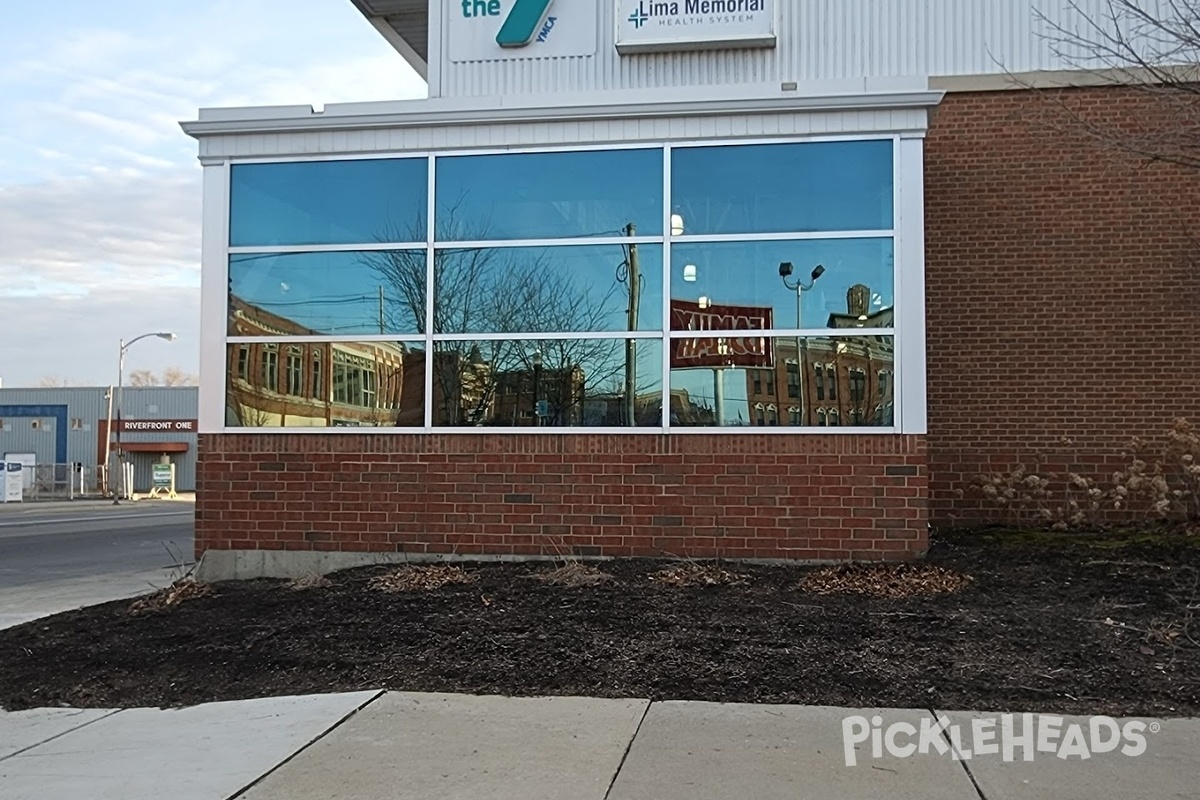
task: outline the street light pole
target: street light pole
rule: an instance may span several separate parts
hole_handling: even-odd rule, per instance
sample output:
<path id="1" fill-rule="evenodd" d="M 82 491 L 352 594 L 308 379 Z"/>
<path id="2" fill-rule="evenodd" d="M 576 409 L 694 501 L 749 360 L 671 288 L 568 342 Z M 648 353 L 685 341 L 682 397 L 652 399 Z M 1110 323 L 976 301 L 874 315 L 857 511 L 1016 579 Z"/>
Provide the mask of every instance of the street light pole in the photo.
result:
<path id="1" fill-rule="evenodd" d="M 818 264 L 811 273 L 811 279 L 807 284 L 800 280 L 790 281 L 794 268 L 791 262 L 782 262 L 779 267 L 779 274 L 785 286 L 796 293 L 797 306 L 796 313 L 796 327 L 798 332 L 796 337 L 798 382 L 797 389 L 801 425 L 807 424 L 808 418 L 804 400 L 804 390 L 805 370 L 802 356 L 803 350 L 803 336 L 799 331 L 803 329 L 802 318 L 802 295 L 804 291 L 809 291 L 814 287 L 815 283 L 825 272 L 823 265 Z"/>
<path id="2" fill-rule="evenodd" d="M 139 335 L 127 343 L 121 338 L 118 363 L 118 380 L 116 390 L 116 447 L 118 479 L 114 486 L 113 505 L 120 505 L 120 495 L 125 491 L 124 468 L 124 454 L 121 447 L 123 383 L 123 373 L 125 354 L 132 345 L 143 338 L 156 337 L 169 341 L 173 341 L 177 338 L 174 332 L 157 332 Z"/>
<path id="3" fill-rule="evenodd" d="M 534 427 L 541 427 L 541 419 L 539 401 L 540 385 L 540 381 L 542 366 L 542 357 L 540 349 L 535 352 L 533 359 L 533 395 L 534 417 Z"/>

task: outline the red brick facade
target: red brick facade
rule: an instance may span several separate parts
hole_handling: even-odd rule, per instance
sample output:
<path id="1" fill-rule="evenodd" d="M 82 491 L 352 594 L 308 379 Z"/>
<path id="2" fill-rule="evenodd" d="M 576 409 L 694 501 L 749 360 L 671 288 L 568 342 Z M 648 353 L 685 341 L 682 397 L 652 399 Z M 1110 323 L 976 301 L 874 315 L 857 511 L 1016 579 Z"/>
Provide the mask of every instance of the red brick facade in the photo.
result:
<path id="1" fill-rule="evenodd" d="M 1126 463 L 1121 450 L 1131 437 L 1161 435 L 1176 415 L 1200 418 L 1196 377 L 1200 267 L 1195 236 L 1200 235 L 1200 182 L 1195 174 L 1165 166 L 1146 168 L 1065 129 L 1056 98 L 1025 91 L 948 95 L 933 115 L 926 160 L 929 436 L 681 435 L 309 434 L 200 436 L 196 548 L 528 555 L 678 556 L 793 559 L 906 558 L 925 551 L 927 522 L 994 520 L 995 512 L 960 494 L 975 474 L 1021 466 L 1102 476 Z M 1090 117 L 1129 128 L 1153 123 L 1153 109 L 1129 89 L 1088 89 L 1067 91 L 1059 99 Z"/>
<path id="2" fill-rule="evenodd" d="M 580 435 L 410 434 L 284 435 L 201 435 L 196 531 L 196 553 L 213 548 L 523 555 L 660 556 L 791 559 L 902 559 L 924 552 L 927 544 L 925 447 L 923 436 L 761 435 Z"/>
<path id="3" fill-rule="evenodd" d="M 981 472 L 1035 466 L 1040 457 L 1043 470 L 1105 476 L 1129 461 L 1121 452 L 1134 435 L 1160 438 L 1177 415 L 1200 419 L 1196 366 L 1200 361 L 1200 259 L 1200 174 L 1164 165 L 1149 167 L 1113 153 L 1072 132 L 1063 107 L 1105 126 L 1147 131 L 1156 125 L 1154 105 L 1136 90 L 1099 88 L 1044 95 L 1023 91 L 948 95 L 933 115 L 926 156 L 929 470 L 933 522 L 994 520 L 996 512 L 956 493 Z"/>

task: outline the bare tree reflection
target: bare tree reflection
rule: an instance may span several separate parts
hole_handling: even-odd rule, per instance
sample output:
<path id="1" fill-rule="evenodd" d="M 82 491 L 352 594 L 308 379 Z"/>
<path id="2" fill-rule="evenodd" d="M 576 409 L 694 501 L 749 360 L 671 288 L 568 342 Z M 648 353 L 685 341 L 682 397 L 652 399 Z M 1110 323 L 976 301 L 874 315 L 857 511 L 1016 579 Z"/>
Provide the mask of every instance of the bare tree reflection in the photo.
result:
<path id="1" fill-rule="evenodd" d="M 583 423 L 582 407 L 587 395 L 625 370 L 624 340 L 585 338 L 536 341 L 439 341 L 434 351 L 434 423 L 438 425 L 578 425 Z M 615 278 L 623 257 L 623 248 L 614 244 L 614 281 L 599 289 L 554 267 L 554 248 L 440 248 L 434 253 L 432 326 L 437 334 L 522 334 L 611 331 L 613 317 L 624 318 L 625 295 Z M 386 296 L 396 299 L 382 310 L 388 328 L 426 331 L 427 282 L 426 253 L 409 251 L 363 252 L 360 259 L 377 275 Z M 485 241 L 489 234 L 486 226 L 471 228 L 458 221 L 451 209 L 439 224 L 440 241 Z M 423 236 L 423 232 L 386 231 L 380 241 Z M 545 401 L 545 415 L 539 418 L 533 414 L 537 400 Z M 540 352 L 540 365 L 533 363 Z"/>

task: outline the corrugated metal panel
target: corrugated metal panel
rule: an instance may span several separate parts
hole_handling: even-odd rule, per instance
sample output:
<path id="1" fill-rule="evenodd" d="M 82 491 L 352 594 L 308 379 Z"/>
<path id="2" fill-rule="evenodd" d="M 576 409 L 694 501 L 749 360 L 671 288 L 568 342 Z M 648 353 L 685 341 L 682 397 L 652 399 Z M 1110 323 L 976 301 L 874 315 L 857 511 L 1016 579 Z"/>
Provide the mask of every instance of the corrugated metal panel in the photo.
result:
<path id="1" fill-rule="evenodd" d="M 599 40 L 596 56 L 529 61 L 450 63 L 442 64 L 440 93 L 442 97 L 558 93 L 584 91 L 734 85 L 796 81 L 805 84 L 861 78 L 983 75 L 1073 68 L 1077 65 L 1058 57 L 1044 35 L 1051 30 L 1038 16 L 1039 10 L 1053 23 L 1076 30 L 1086 16 L 1100 20 L 1107 7 L 1107 0 L 1076 0 L 1081 12 L 1073 10 L 1069 0 L 777 0 L 780 10 L 778 45 L 774 50 L 723 51 L 619 56 L 615 48 L 615 0 L 598 0 Z"/>
<path id="2" fill-rule="evenodd" d="M 0 453 L 35 452 L 39 463 L 50 464 L 58 462 L 57 441 L 61 420 L 65 418 L 67 448 L 65 461 L 96 465 L 103 460 L 100 432 L 108 414 L 107 387 L 73 387 L 69 388 L 29 389 L 8 388 L 0 390 L 0 408 L 16 406 L 65 407 L 64 416 L 0 414 Z M 198 390 L 194 387 L 125 387 L 122 394 L 123 418 L 128 419 L 196 419 L 198 412 Z M 124 432 L 122 441 L 187 442 L 188 452 L 173 455 L 177 467 L 177 488 L 189 492 L 195 487 L 196 433 Z M 148 454 L 141 454 L 134 458 L 139 488 L 149 487 L 151 464 L 157 458 Z"/>
<path id="3" fill-rule="evenodd" d="M 336 141 L 326 133 L 250 134 L 208 136 L 199 140 L 202 158 L 291 156 L 295 155 L 416 151 L 483 148 L 525 147 L 636 142 L 656 142 L 712 138 L 753 138 L 884 132 L 923 131 L 927 126 L 926 110 L 916 109 L 699 116 L 575 121 L 555 121 L 536 124 L 519 123 L 366 129 L 340 132 Z"/>

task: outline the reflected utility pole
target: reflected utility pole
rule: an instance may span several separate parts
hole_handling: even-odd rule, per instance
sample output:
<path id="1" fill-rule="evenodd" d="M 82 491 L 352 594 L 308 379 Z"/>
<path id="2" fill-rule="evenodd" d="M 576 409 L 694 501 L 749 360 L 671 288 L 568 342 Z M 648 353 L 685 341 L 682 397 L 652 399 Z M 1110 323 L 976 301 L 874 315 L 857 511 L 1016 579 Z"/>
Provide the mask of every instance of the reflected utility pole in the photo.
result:
<path id="1" fill-rule="evenodd" d="M 628 309 L 628 331 L 637 331 L 639 314 L 640 296 L 640 265 L 637 244 L 631 244 L 629 248 L 628 267 L 629 298 Z M 627 337 L 626 342 L 625 386 L 626 424 L 631 427 L 636 426 L 635 414 L 636 408 L 636 340 Z M 630 222 L 626 227 L 626 235 L 631 238 L 636 237 L 636 226 Z"/>

